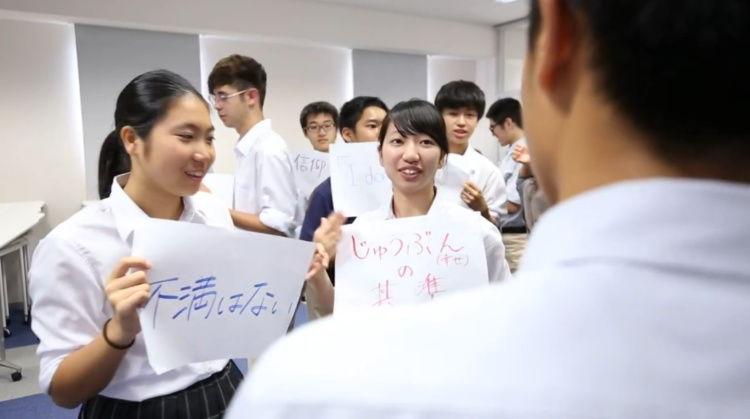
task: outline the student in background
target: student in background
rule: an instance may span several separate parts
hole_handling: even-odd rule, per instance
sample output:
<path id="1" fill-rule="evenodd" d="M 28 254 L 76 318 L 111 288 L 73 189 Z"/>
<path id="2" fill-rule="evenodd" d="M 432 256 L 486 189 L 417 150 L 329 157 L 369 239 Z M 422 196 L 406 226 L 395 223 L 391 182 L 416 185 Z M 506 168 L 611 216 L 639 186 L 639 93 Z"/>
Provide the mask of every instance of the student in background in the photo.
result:
<path id="1" fill-rule="evenodd" d="M 343 105 L 339 115 L 340 133 L 345 142 L 372 142 L 377 141 L 382 123 L 388 112 L 388 108 L 383 101 L 375 97 L 360 96 L 354 98 Z M 321 223 L 321 219 L 328 217 L 334 210 L 330 177 L 324 181 L 313 191 L 304 219 L 300 235 L 300 240 L 313 241 L 314 233 Z M 331 280 L 335 282 L 335 273 L 332 265 L 328 270 Z M 354 217 L 346 219 L 345 224 L 353 223 Z"/>
<path id="2" fill-rule="evenodd" d="M 123 146 L 121 141 L 119 132 L 114 129 L 105 139 L 101 147 L 98 165 L 98 188 L 100 200 L 109 197 L 114 178 L 119 175 L 129 172 L 131 170 L 130 163 L 130 158 Z"/>
<path id="3" fill-rule="evenodd" d="M 521 103 L 517 100 L 510 97 L 498 100 L 489 107 L 486 116 L 490 122 L 490 129 L 492 133 L 498 140 L 501 147 L 507 147 L 506 153 L 500 163 L 499 168 L 505 184 L 507 196 L 507 214 L 497 219 L 496 223 L 501 230 L 506 250 L 506 257 L 513 273 L 517 270 L 525 248 L 527 232 L 524 216 L 524 209 L 522 200 L 517 189 L 518 177 L 522 165 L 513 159 L 513 151 L 517 146 L 525 144 L 525 134 L 523 129 Z"/>
<path id="4" fill-rule="evenodd" d="M 524 121 L 534 171 L 552 207 L 536 227 L 517 277 L 486 290 L 465 292 L 435 303 L 318 322 L 277 343 L 258 363 L 251 379 L 243 385 L 227 417 L 304 418 L 310 419 L 391 418 L 750 418 L 750 334 L 750 216 L 750 127 L 746 121 L 750 110 L 750 3 L 745 0 L 688 0 L 674 3 L 661 0 L 531 0 L 522 89 Z"/>
<path id="5" fill-rule="evenodd" d="M 266 96 L 267 75 L 262 65 L 252 58 L 234 54 L 222 59 L 214 67 L 208 78 L 208 87 L 214 107 L 225 125 L 236 130 L 240 138 L 235 146 L 234 208 L 231 212 L 235 226 L 251 231 L 291 237 L 295 235 L 302 215 L 291 159 L 286 143 L 272 128 L 271 121 L 264 117 L 263 108 Z"/>
<path id="6" fill-rule="evenodd" d="M 488 159 L 470 146 L 470 139 L 479 121 L 485 110 L 485 95 L 474 82 L 460 80 L 451 82 L 441 87 L 435 98 L 434 104 L 442 115 L 445 122 L 450 149 L 450 153 L 461 155 L 465 157 L 467 165 L 473 168 L 469 181 L 465 183 L 460 198 L 470 208 L 481 213 L 483 217 L 492 222 L 506 214 L 506 197 L 505 186 L 498 168 Z"/>
<path id="7" fill-rule="evenodd" d="M 529 232 L 531 231 L 539 218 L 549 208 L 549 204 L 543 194 L 533 173 L 530 162 L 531 158 L 525 145 L 519 144 L 514 149 L 512 155 L 514 160 L 522 165 L 517 182 L 517 190 L 523 203 L 522 206 L 525 223 Z"/>
<path id="8" fill-rule="evenodd" d="M 482 238 L 486 254 L 489 282 L 499 282 L 510 277 L 502 239 L 496 227 L 470 210 L 451 202 L 436 199 L 435 176 L 439 168 L 444 166 L 449 151 L 444 122 L 440 114 L 432 104 L 423 100 L 413 99 L 396 105 L 385 119 L 378 139 L 381 164 L 393 186 L 393 196 L 378 209 L 360 215 L 353 224 L 359 224 L 426 215 L 438 216 L 447 223 L 452 219 L 467 219 L 475 215 L 483 234 Z M 310 290 L 307 300 L 318 316 L 330 314 L 333 310 L 332 287 L 325 287 L 326 278 L 317 278 L 313 281 L 318 287 Z M 337 217 L 332 217 L 315 233 L 319 237 L 332 237 L 328 229 L 340 228 Z M 316 237 L 316 241 L 325 247 L 328 255 L 335 255 L 336 244 Z M 317 276 L 326 276 L 325 272 L 321 270 Z"/>
<path id="9" fill-rule="evenodd" d="M 116 135 L 111 135 L 102 149 L 99 166 L 108 169 L 100 173 L 100 179 L 114 178 L 109 196 L 98 204 L 85 208 L 55 228 L 36 248 L 30 270 L 30 293 L 34 302 L 32 329 L 39 339 L 40 385 L 56 404 L 71 409 L 83 403 L 79 418 L 214 418 L 222 414 L 243 376 L 236 365 L 228 359 L 187 365 L 158 375 L 149 365 L 137 311 L 149 299 L 150 289 L 146 276 L 150 265 L 148 261 L 131 256 L 130 237 L 137 221 L 149 217 L 231 228 L 233 224 L 226 206 L 215 196 L 198 191 L 203 177 L 214 160 L 213 128 L 208 105 L 197 91 L 182 77 L 168 71 L 155 71 L 138 76 L 125 87 L 118 97 L 115 113 Z M 123 150 L 128 155 L 132 172 L 118 176 Z M 123 145 L 114 147 L 119 138 Z"/>
<path id="10" fill-rule="evenodd" d="M 332 104 L 322 101 L 311 103 L 305 106 L 301 112 L 300 117 L 300 124 L 304 134 L 314 149 L 319 152 L 328 153 L 330 144 L 336 141 L 339 112 Z"/>

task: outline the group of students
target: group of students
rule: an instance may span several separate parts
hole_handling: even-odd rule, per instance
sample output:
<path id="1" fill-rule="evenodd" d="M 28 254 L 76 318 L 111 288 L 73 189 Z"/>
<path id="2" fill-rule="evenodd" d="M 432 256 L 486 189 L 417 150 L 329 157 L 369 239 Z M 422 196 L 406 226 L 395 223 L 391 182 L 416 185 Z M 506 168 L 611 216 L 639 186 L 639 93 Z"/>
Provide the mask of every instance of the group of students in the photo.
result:
<path id="1" fill-rule="evenodd" d="M 256 61 L 235 55 L 219 62 L 209 78 L 210 98 L 223 123 L 238 130 L 234 210 L 201 187 L 215 156 L 209 105 L 184 78 L 166 71 L 149 72 L 133 79 L 117 98 L 114 139 L 102 148 L 103 166 L 119 173 L 101 192 L 109 196 L 57 226 L 37 247 L 30 270 L 33 328 L 39 338 L 40 384 L 57 404 L 71 408 L 83 404 L 79 417 L 156 418 L 261 418 L 636 417 L 747 417 L 749 413 L 746 325 L 750 324 L 750 267 L 747 210 L 750 206 L 750 133 L 742 119 L 748 110 L 746 65 L 735 61 L 750 53 L 750 5 L 740 0 L 716 0 L 709 9 L 697 0 L 674 5 L 654 0 L 532 0 L 523 86 L 524 115 L 506 117 L 508 100 L 487 111 L 493 133 L 511 150 L 503 176 L 494 164 L 469 146 L 469 138 L 482 112 L 464 81 L 444 85 L 434 103 L 410 99 L 389 109 L 376 98 L 356 98 L 343 106 L 339 115 L 313 103 L 301 122 L 307 135 L 319 145 L 337 124 L 345 141 L 378 141 L 379 158 L 393 186 L 393 195 L 382 207 L 350 221 L 333 211 L 330 178 L 317 187 L 305 208 L 299 203 L 286 147 L 262 114 L 266 79 Z M 483 233 L 490 286 L 425 304 L 320 320 L 279 340 L 263 355 L 246 381 L 231 359 L 192 364 L 159 375 L 149 366 L 137 313 L 149 296 L 148 261 L 129 256 L 134 225 L 145 216 L 290 236 L 304 213 L 300 237 L 317 243 L 306 280 L 308 302 L 321 317 L 333 311 L 334 287 L 330 266 L 343 225 L 436 214 L 445 220 L 474 218 Z M 540 184 L 550 208 L 535 228 L 521 267 L 512 281 L 497 219 L 517 213 L 522 202 L 540 198 L 531 179 Z M 465 207 L 440 199 L 440 173 L 452 154 L 464 155 L 475 169 L 460 195 Z M 697 102 L 723 105 L 695 107 L 679 96 L 686 85 Z M 505 185 L 514 182 L 519 193 L 506 193 Z"/>
<path id="2" fill-rule="evenodd" d="M 159 410 L 169 417 L 212 417 L 224 410 L 242 376 L 231 359 L 192 364 L 157 375 L 149 364 L 137 314 L 150 295 L 147 277 L 149 261 L 131 257 L 132 236 L 137 220 L 149 217 L 240 229 L 295 238 L 301 211 L 305 213 L 299 237 L 316 243 L 304 292 L 312 320 L 332 314 L 334 299 L 333 260 L 343 224 L 355 222 L 334 211 L 330 177 L 316 187 L 304 209 L 299 202 L 287 146 L 263 116 L 266 76 L 263 67 L 252 58 L 233 54 L 217 63 L 208 79 L 210 101 L 224 124 L 235 129 L 240 137 L 235 146 L 236 171 L 232 209 L 223 204 L 201 182 L 215 160 L 214 131 L 207 101 L 181 76 L 164 70 L 148 72 L 133 79 L 118 95 L 115 113 L 115 128 L 102 145 L 99 166 L 100 203 L 86 208 L 56 227 L 37 247 L 30 271 L 34 331 L 39 338 L 40 384 L 60 406 L 73 407 L 83 404 L 80 417 L 129 417 L 134 411 L 151 418 Z M 314 146 L 322 151 L 333 141 L 329 133 L 337 128 L 346 142 L 377 141 L 380 160 L 393 186 L 393 196 L 380 208 L 358 216 L 357 224 L 413 216 L 438 215 L 443 223 L 475 217 L 488 266 L 486 283 L 499 282 L 511 277 L 500 232 L 493 223 L 505 214 L 505 183 L 492 162 L 468 146 L 470 137 L 484 109 L 484 95 L 474 83 L 460 81 L 447 84 L 436 97 L 436 105 L 420 99 L 405 100 L 390 109 L 376 97 L 357 97 L 344 104 L 339 112 L 331 105 L 315 102 L 304 109 L 300 122 Z M 458 198 L 465 206 L 438 198 L 437 174 L 446 164 L 450 153 L 467 155 L 475 169 Z"/>

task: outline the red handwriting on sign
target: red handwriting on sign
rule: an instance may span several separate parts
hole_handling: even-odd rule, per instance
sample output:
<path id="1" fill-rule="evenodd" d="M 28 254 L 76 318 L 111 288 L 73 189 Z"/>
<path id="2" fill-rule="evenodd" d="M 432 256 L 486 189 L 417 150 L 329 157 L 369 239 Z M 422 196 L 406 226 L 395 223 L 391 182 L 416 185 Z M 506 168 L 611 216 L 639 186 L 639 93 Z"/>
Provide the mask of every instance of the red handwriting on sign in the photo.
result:
<path id="1" fill-rule="evenodd" d="M 372 247 L 368 247 L 367 241 L 357 242 L 356 238 L 352 235 L 351 239 L 353 252 L 356 258 L 362 260 L 366 259 L 370 255 L 377 257 L 382 260 L 384 256 L 388 253 L 388 249 L 382 246 Z"/>
<path id="2" fill-rule="evenodd" d="M 441 267 L 458 266 L 467 266 L 469 263 L 469 259 L 468 255 L 462 254 L 456 254 L 452 255 L 446 254 L 440 254 L 437 259 L 437 265 Z"/>
<path id="3" fill-rule="evenodd" d="M 436 294 L 443 291 L 440 288 L 439 278 L 434 277 L 432 274 L 428 274 L 424 281 L 420 285 L 418 291 L 418 296 L 426 292 L 432 300 Z"/>
<path id="4" fill-rule="evenodd" d="M 446 233 L 445 237 L 444 237 L 440 251 L 442 253 L 447 249 L 453 252 L 457 252 L 461 251 L 464 247 L 459 247 L 455 248 L 451 246 L 448 244 L 449 238 L 450 233 Z"/>
<path id="5" fill-rule="evenodd" d="M 413 276 L 414 273 L 413 269 L 409 266 L 401 266 L 403 267 L 399 268 L 398 273 L 400 278 L 403 278 L 408 275 L 409 277 Z"/>
<path id="6" fill-rule="evenodd" d="M 379 282 L 378 285 L 374 290 L 376 290 L 378 295 L 378 299 L 372 306 L 381 306 L 385 304 L 391 305 L 390 285 L 391 287 L 390 280 L 386 280 L 384 284 Z"/>
<path id="7" fill-rule="evenodd" d="M 374 245 L 368 244 L 367 240 L 358 240 L 353 234 L 351 238 L 352 252 L 357 259 L 364 260 L 368 258 L 375 258 L 382 260 L 387 257 L 408 256 L 419 256 L 424 254 L 431 255 L 433 254 L 432 250 L 427 242 L 432 234 L 429 230 L 424 233 L 408 233 L 392 238 L 387 245 Z"/>

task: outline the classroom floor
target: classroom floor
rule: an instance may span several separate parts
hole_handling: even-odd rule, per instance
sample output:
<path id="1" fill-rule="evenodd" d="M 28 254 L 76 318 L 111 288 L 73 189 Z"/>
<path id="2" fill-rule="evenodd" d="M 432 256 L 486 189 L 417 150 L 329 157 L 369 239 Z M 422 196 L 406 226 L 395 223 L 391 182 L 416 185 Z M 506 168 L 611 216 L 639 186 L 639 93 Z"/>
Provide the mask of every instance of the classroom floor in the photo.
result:
<path id="1" fill-rule="evenodd" d="M 69 419 L 78 417 L 78 410 L 68 410 L 56 406 L 47 395 L 43 394 L 38 384 L 39 367 L 35 352 L 37 347 L 38 341 L 28 325 L 22 325 L 22 312 L 12 312 L 10 326 L 12 335 L 5 339 L 6 351 L 6 360 L 23 367 L 23 379 L 17 382 L 11 382 L 11 370 L 0 367 L 0 418 L 27 419 Z M 308 321 L 306 309 L 303 304 L 297 312 L 295 320 L 295 327 L 299 327 Z M 247 371 L 247 362 L 243 359 L 234 359 L 244 375 Z"/>

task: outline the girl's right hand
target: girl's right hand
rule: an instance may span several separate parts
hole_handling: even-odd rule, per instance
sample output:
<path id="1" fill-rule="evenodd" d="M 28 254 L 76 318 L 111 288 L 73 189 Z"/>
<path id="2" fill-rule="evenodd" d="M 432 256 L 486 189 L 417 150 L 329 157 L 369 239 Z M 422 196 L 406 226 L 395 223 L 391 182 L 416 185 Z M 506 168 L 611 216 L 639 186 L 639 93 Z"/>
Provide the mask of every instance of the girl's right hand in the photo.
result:
<path id="1" fill-rule="evenodd" d="M 341 229 L 346 220 L 342 213 L 338 212 L 334 212 L 327 218 L 321 218 L 321 224 L 316 230 L 313 235 L 313 242 L 322 245 L 326 253 L 331 260 L 335 257 L 336 247 L 341 236 Z"/>
<path id="2" fill-rule="evenodd" d="M 150 294 L 150 286 L 147 280 L 145 271 L 152 266 L 145 259 L 133 257 L 124 257 L 118 263 L 110 275 L 105 285 L 105 292 L 108 300 L 114 310 L 114 315 L 105 332 L 109 340 L 118 345 L 125 346 L 132 342 L 141 329 L 137 309 L 142 306 L 148 301 Z M 126 274 L 130 269 L 137 269 L 134 273 Z"/>

